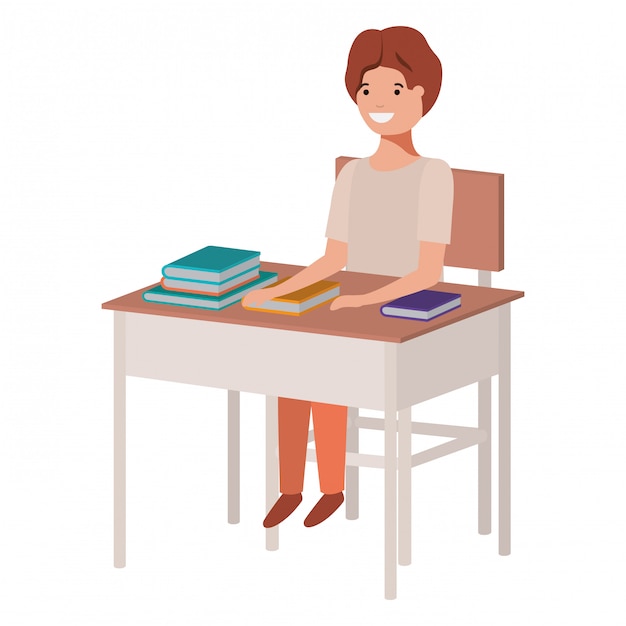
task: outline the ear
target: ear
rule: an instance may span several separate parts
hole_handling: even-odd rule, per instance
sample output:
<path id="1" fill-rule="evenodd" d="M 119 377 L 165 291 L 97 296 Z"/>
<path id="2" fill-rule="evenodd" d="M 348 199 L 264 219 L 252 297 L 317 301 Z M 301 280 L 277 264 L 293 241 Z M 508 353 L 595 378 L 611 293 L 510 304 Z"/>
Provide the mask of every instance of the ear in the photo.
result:
<path id="1" fill-rule="evenodd" d="M 423 96 L 425 92 L 424 88 L 420 85 L 416 85 L 411 91 L 416 94 L 420 96 Z"/>

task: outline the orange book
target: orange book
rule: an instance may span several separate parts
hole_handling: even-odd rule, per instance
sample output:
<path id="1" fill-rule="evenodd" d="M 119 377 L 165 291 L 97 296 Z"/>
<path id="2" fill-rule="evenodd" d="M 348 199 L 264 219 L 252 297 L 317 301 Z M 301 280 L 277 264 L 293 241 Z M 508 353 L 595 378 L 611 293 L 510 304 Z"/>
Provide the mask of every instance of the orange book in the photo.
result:
<path id="1" fill-rule="evenodd" d="M 290 315 L 300 315 L 306 312 L 319 307 L 331 301 L 339 295 L 340 289 L 340 285 L 337 281 L 321 280 L 301 289 L 267 301 L 259 306 L 246 306 L 245 308 L 251 310 L 278 313 Z M 274 286 L 289 279 L 286 278 L 279 281 Z"/>

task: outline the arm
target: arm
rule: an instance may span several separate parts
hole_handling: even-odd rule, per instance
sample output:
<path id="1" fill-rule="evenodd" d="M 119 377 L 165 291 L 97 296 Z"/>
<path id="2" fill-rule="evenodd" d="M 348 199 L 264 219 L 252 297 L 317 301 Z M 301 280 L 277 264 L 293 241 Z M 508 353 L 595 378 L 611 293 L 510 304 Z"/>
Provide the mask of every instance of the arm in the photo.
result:
<path id="1" fill-rule="evenodd" d="M 359 307 L 389 301 L 402 296 L 431 287 L 439 281 L 443 267 L 445 252 L 447 244 L 422 241 L 420 244 L 420 248 L 418 269 L 376 290 L 365 294 L 340 296 L 333 301 L 330 306 L 331 310 L 335 310 L 346 307 Z"/>
<path id="2" fill-rule="evenodd" d="M 254 305 L 258 306 L 269 300 L 297 290 L 324 279 L 344 268 L 347 262 L 347 243 L 333 239 L 328 239 L 324 255 L 286 281 L 276 286 L 256 290 L 246 295 L 241 302 L 245 306 Z"/>

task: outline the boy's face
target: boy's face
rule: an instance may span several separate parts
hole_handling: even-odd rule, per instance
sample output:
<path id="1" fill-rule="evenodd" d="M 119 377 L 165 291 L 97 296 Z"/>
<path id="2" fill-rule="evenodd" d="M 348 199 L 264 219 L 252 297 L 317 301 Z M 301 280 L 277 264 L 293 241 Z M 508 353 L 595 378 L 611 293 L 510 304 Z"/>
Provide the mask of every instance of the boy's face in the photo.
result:
<path id="1" fill-rule="evenodd" d="M 421 118 L 423 113 L 422 97 L 424 93 L 424 88 L 418 85 L 408 90 L 406 81 L 402 73 L 395 69 L 380 66 L 366 72 L 363 77 L 361 85 L 357 93 L 357 104 L 362 117 L 371 130 L 383 136 L 403 134 L 413 128 Z"/>

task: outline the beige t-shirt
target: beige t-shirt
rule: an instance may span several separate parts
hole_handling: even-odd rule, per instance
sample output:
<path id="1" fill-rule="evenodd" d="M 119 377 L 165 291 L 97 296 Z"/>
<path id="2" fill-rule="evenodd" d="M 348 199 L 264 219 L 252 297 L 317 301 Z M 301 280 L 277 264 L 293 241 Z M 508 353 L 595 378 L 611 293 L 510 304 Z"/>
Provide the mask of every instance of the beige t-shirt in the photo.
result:
<path id="1" fill-rule="evenodd" d="M 450 167 L 442 160 L 422 157 L 407 166 L 392 171 L 377 171 L 370 166 L 368 158 L 352 160 L 343 167 L 335 183 L 325 237 L 348 243 L 348 270 L 395 276 L 403 276 L 418 268 L 420 241 L 450 243 L 453 196 L 453 179 Z"/>

